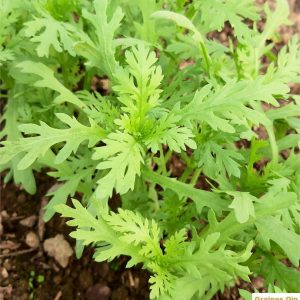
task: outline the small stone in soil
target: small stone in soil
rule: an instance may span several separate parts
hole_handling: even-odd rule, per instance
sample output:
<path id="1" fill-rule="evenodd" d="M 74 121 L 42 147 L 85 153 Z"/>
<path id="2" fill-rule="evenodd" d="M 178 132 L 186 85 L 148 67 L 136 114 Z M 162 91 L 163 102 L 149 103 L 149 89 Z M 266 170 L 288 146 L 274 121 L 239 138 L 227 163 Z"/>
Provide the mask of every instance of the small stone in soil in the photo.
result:
<path id="1" fill-rule="evenodd" d="M 8 278 L 8 274 L 7 269 L 3 267 L 4 268 L 0 268 L 1 271 L 0 272 L 1 277 L 4 279 Z"/>
<path id="2" fill-rule="evenodd" d="M 25 242 L 29 247 L 33 248 L 37 248 L 39 245 L 39 239 L 37 235 L 37 234 L 32 231 L 28 232 L 30 233 L 27 233 L 25 240 Z"/>
<path id="3" fill-rule="evenodd" d="M 10 271 L 12 267 L 9 259 L 6 259 L 3 264 L 3 267 L 7 269 L 9 271 Z"/>
<path id="4" fill-rule="evenodd" d="M 89 300 L 108 300 L 110 297 L 111 293 L 111 289 L 107 286 L 103 284 L 97 284 L 95 285 L 90 287 L 87 292 L 86 295 L 86 299 Z M 118 299 L 122 299 L 124 298 L 120 298 Z"/>
<path id="5" fill-rule="evenodd" d="M 34 215 L 27 217 L 20 221 L 20 224 L 23 226 L 31 228 L 33 227 L 37 219 L 37 216 L 35 215 Z"/>
<path id="6" fill-rule="evenodd" d="M 4 220 L 5 219 L 9 218 L 9 215 L 6 210 L 2 210 L 1 213 L 1 218 L 2 216 Z"/>
<path id="7" fill-rule="evenodd" d="M 252 281 L 252 286 L 256 289 L 260 289 L 264 287 L 264 279 L 261 277 L 255 277 L 257 278 L 253 278 Z"/>
<path id="8" fill-rule="evenodd" d="M 64 239 L 63 235 L 59 234 L 57 234 L 54 238 L 50 238 L 45 240 L 44 243 L 44 248 L 48 255 L 52 257 L 59 263 L 61 267 L 66 268 L 68 264 L 69 260 L 73 253 L 73 251 L 71 247 L 68 242 Z"/>

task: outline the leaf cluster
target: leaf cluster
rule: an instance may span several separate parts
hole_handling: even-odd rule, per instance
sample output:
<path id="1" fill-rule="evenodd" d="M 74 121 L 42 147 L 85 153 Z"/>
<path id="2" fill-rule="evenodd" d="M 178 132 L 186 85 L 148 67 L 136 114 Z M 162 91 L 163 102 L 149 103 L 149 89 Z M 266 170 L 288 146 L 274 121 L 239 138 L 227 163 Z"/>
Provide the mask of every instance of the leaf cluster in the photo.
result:
<path id="1" fill-rule="evenodd" d="M 4 181 L 13 180 L 31 194 L 36 192 L 35 173 L 45 170 L 58 182 L 48 193 L 50 200 L 45 212 L 45 220 L 49 221 L 56 212 L 69 219 L 68 225 L 75 227 L 71 235 L 77 240 L 76 253 L 80 256 L 85 246 L 95 247 L 95 261 L 113 260 L 121 255 L 129 256 L 128 267 L 140 264 L 150 272 L 151 299 L 211 299 L 218 291 L 235 284 L 237 277 L 249 282 L 249 276 L 263 276 L 268 290 L 299 292 L 300 228 L 300 98 L 295 87 L 300 81 L 300 43 L 296 35 L 280 50 L 278 28 L 290 25 L 288 1 L 277 0 L 275 5 L 258 6 L 251 0 L 154 1 L 96 0 L 66 0 L 10 1 L 0 0 L 0 51 L 1 99 L 4 109 L 1 119 L 0 170 L 4 172 Z M 114 212 L 109 206 L 109 198 L 121 198 L 120 207 Z M 213 38 L 226 29 L 229 33 L 224 44 Z M 66 205 L 67 200 L 74 197 L 73 206 Z M 249 295 L 246 291 L 239 291 L 246 300 Z"/>

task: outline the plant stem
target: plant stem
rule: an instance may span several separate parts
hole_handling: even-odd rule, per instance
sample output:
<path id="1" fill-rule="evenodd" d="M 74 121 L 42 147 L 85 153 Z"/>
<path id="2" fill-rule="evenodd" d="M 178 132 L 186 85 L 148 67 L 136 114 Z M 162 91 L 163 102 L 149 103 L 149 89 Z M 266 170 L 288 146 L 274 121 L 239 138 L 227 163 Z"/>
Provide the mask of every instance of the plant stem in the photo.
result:
<path id="1" fill-rule="evenodd" d="M 199 177 L 201 173 L 202 169 L 200 168 L 195 170 L 190 182 L 192 186 L 193 185 L 194 186 L 196 184 Z"/>
<path id="2" fill-rule="evenodd" d="M 271 126 L 266 126 L 266 128 L 269 138 L 270 144 L 272 155 L 272 162 L 273 164 L 277 164 L 279 160 L 278 147 L 276 141 L 274 130 Z"/>
<path id="3" fill-rule="evenodd" d="M 166 166 L 166 162 L 163 149 L 162 145 L 159 146 L 160 157 L 160 161 L 162 172 L 163 175 L 167 175 L 168 172 Z"/>
<path id="4" fill-rule="evenodd" d="M 206 68 L 208 75 L 210 75 L 210 64 L 211 60 L 207 50 L 203 42 L 200 42 L 200 48 L 205 62 Z"/>

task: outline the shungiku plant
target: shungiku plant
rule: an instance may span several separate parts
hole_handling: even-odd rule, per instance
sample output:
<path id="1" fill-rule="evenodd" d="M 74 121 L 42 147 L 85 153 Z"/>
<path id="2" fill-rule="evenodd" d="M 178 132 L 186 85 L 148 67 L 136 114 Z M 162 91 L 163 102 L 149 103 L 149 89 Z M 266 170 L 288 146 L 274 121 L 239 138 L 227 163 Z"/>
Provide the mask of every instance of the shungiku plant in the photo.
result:
<path id="1" fill-rule="evenodd" d="M 211 299 L 218 291 L 235 284 L 237 277 L 249 282 L 249 276 L 262 276 L 270 289 L 299 292 L 300 228 L 300 98 L 290 87 L 290 83 L 300 83 L 300 44 L 296 35 L 276 53 L 279 25 L 291 25 L 287 0 L 277 0 L 275 8 L 256 6 L 252 0 L 152 1 L 65 0 L 13 1 L 0 0 L 0 15 L 3 25 L 0 30 L 1 98 L 5 106 L 2 121 L 0 157 L 0 169 L 6 172 L 5 181 L 12 179 L 30 193 L 37 191 L 34 173 L 45 170 L 60 183 L 54 191 L 49 192 L 50 199 L 45 212 L 46 222 L 57 212 L 68 219 L 67 224 L 75 228 L 71 234 L 76 240 L 76 252 L 79 257 L 85 246 L 95 247 L 95 261 L 110 261 L 122 255 L 128 256 L 127 268 L 140 264 L 150 272 L 150 299 Z M 104 92 L 91 89 L 92 78 L 107 78 L 110 87 Z M 233 30 L 225 45 L 210 37 L 223 30 L 226 25 Z M 116 212 L 109 207 L 109 199 L 117 195 L 122 201 Z M 268 138 L 263 139 L 255 128 L 264 129 Z M 185 167 L 178 169 L 171 164 L 175 159 Z M 258 25 L 262 15 L 266 18 L 262 30 Z M 71 205 L 66 204 L 68 198 L 73 198 Z M 283 263 L 287 258 L 292 266 Z M 288 151 L 288 157 L 281 154 Z M 263 63 L 267 58 L 268 66 Z"/>

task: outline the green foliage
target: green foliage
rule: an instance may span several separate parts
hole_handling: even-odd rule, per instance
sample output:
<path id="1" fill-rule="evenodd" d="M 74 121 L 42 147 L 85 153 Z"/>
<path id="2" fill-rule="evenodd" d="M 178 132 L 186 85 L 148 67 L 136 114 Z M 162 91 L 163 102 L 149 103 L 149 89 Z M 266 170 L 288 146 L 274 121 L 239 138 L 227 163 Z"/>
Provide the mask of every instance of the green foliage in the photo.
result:
<path id="1" fill-rule="evenodd" d="M 299 292 L 300 228 L 300 97 L 290 87 L 300 82 L 300 44 L 297 36 L 293 36 L 287 44 L 279 49 L 280 41 L 277 29 L 282 25 L 291 25 L 287 0 L 277 0 L 275 7 L 255 5 L 253 0 L 154 1 L 96 0 L 72 0 L 8 1 L 0 0 L 0 46 L 1 104 L 4 108 L 1 123 L 0 170 L 4 172 L 4 183 L 12 179 L 30 193 L 36 193 L 35 173 L 44 169 L 58 182 L 46 193 L 50 198 L 44 217 L 47 222 L 58 212 L 69 219 L 68 225 L 75 227 L 71 234 L 76 240 L 76 255 L 80 256 L 85 246 L 95 247 L 95 261 L 113 260 L 123 254 L 129 257 L 127 268 L 140 264 L 150 273 L 150 298 L 161 300 L 212 299 L 215 293 L 233 285 L 238 278 L 249 282 L 249 276 L 262 276 L 269 291 Z M 222 44 L 212 37 L 226 28 L 228 43 Z M 120 198 L 120 207 L 111 210 L 109 198 Z M 70 197 L 79 199 L 70 206 L 66 204 Z M 250 293 L 240 290 L 241 296 L 248 300 Z"/>
<path id="2" fill-rule="evenodd" d="M 85 9 L 82 10 L 82 15 L 93 29 L 91 35 L 87 33 L 81 32 L 79 40 L 74 46 L 77 53 L 87 59 L 87 66 L 99 68 L 104 74 L 110 77 L 114 74 L 117 64 L 114 55 L 115 48 L 114 39 L 115 32 L 118 28 L 123 17 L 122 11 L 120 7 L 117 8 L 108 22 L 108 15 L 107 17 L 108 4 L 108 0 L 93 0 L 94 12 L 92 13 Z"/>
<path id="3" fill-rule="evenodd" d="M 237 253 L 227 250 L 222 246 L 215 249 L 215 245 L 221 234 L 215 232 L 204 239 L 197 237 L 194 242 L 186 241 L 185 230 L 181 230 L 168 238 L 164 243 L 164 253 L 160 246 L 161 233 L 157 223 L 153 219 L 149 220 L 132 211 L 119 209 L 118 213 L 108 213 L 107 209 L 99 204 L 97 211 L 97 217 L 93 217 L 78 201 L 73 201 L 74 208 L 70 208 L 64 205 L 57 206 L 56 210 L 66 217 L 73 218 L 67 223 L 78 228 L 70 236 L 83 241 L 84 245 L 93 243 L 96 248 L 96 252 L 94 256 L 96 261 L 111 260 L 122 254 L 132 257 L 127 265 L 130 266 L 141 263 L 154 274 L 150 279 L 151 287 L 151 298 L 156 298 L 163 294 L 168 294 L 175 299 L 180 299 L 179 292 L 185 282 L 191 275 L 193 283 L 189 288 L 189 293 L 183 297 L 187 299 L 195 293 L 202 297 L 208 289 L 211 283 L 213 287 L 213 292 L 223 288 L 225 283 L 231 283 L 237 275 L 248 281 L 249 269 L 245 266 L 240 265 L 251 255 L 252 244 L 249 244 L 244 253 Z M 88 223 L 90 228 L 85 228 Z"/>
<path id="4" fill-rule="evenodd" d="M 195 3 L 195 7 L 198 11 L 197 12 L 199 15 L 199 27 L 202 26 L 205 33 L 210 31 L 215 30 L 221 31 L 225 23 L 227 20 L 234 29 L 234 34 L 239 38 L 245 36 L 249 36 L 250 32 L 248 26 L 243 22 L 245 18 L 255 21 L 259 20 L 258 9 L 253 4 L 253 0 L 248 0 L 241 2 L 237 0 L 221 0 L 223 1 L 215 0 L 203 0 Z M 217 18 L 214 16 L 218 16 Z"/>
<path id="5" fill-rule="evenodd" d="M 73 39 L 72 41 L 73 33 L 73 27 L 68 24 L 64 24 L 54 19 L 49 15 L 43 14 L 41 18 L 35 18 L 35 20 L 26 23 L 25 34 L 26 37 L 30 37 L 32 42 L 38 43 L 36 49 L 38 56 L 42 57 L 44 56 L 49 57 L 49 50 L 51 46 L 58 52 L 67 51 L 70 55 L 74 56 L 75 54 L 73 47 Z"/>
<path id="6" fill-rule="evenodd" d="M 15 141 L 8 142 L 10 141 L 3 142 L 6 148 L 1 148 L 3 154 L 1 156 L 1 163 L 5 163 L 9 161 L 19 154 L 25 152 L 26 154 L 19 163 L 17 167 L 18 169 L 23 170 L 32 165 L 38 157 L 44 156 L 49 149 L 54 145 L 61 142 L 66 142 L 65 146 L 59 150 L 54 162 L 59 164 L 66 160 L 73 152 L 76 152 L 80 144 L 87 139 L 89 140 L 88 147 L 93 147 L 97 142 L 103 138 L 104 134 L 103 130 L 91 121 L 91 126 L 89 127 L 82 125 L 74 118 L 72 118 L 65 114 L 55 114 L 61 121 L 70 127 L 67 129 L 60 129 L 52 128 L 43 122 L 39 125 L 33 124 L 24 124 L 19 126 L 19 129 L 23 132 L 28 135 L 36 134 L 38 136 L 29 137 Z"/>
<path id="7" fill-rule="evenodd" d="M 248 221 L 250 217 L 250 216 L 255 217 L 255 214 L 253 202 L 257 199 L 248 193 L 237 192 L 233 192 L 229 191 L 231 192 L 226 192 L 235 198 L 233 200 L 229 207 L 230 208 L 234 209 L 235 214 L 236 218 L 239 223 L 244 223 Z"/>
<path id="8" fill-rule="evenodd" d="M 110 169 L 107 175 L 103 177 L 98 181 L 99 185 L 97 196 L 101 199 L 112 195 L 113 188 L 115 187 L 117 192 L 124 194 L 130 189 L 133 189 L 136 175 L 140 175 L 140 166 L 143 161 L 143 150 L 139 144 L 135 140 L 132 136 L 126 133 L 116 132 L 109 135 L 103 142 L 107 145 L 102 147 L 97 148 L 93 156 L 94 160 L 100 159 L 104 159 L 106 160 L 98 164 L 97 169 Z"/>
<path id="9" fill-rule="evenodd" d="M 285 290 L 290 291 L 298 291 L 298 284 L 300 280 L 300 273 L 296 270 L 287 266 L 270 255 L 266 255 L 266 256 L 261 265 L 259 272 L 263 275 L 266 280 L 266 284 L 276 282 L 279 287 Z"/>

